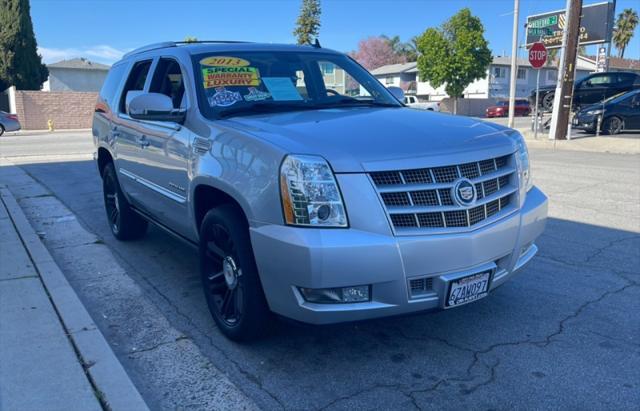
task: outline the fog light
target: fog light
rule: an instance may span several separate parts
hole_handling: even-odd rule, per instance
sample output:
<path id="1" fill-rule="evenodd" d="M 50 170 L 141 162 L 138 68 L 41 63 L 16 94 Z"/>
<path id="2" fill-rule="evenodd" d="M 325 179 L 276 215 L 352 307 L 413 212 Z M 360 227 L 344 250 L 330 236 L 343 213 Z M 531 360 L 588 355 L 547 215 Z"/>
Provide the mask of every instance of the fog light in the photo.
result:
<path id="1" fill-rule="evenodd" d="M 338 288 L 312 289 L 308 288 L 298 288 L 306 301 L 314 303 L 324 304 L 347 303 L 365 302 L 370 300 L 370 286 L 367 285 L 363 286 L 357 286 Z"/>

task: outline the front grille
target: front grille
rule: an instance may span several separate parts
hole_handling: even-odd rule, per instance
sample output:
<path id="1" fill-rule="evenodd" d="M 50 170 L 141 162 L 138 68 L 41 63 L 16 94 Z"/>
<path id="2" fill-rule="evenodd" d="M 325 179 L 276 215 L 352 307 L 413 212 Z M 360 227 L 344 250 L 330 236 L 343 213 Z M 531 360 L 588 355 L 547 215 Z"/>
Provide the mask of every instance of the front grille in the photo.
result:
<path id="1" fill-rule="evenodd" d="M 392 171 L 371 172 L 370 176 L 379 192 L 396 234 L 404 234 L 452 232 L 473 228 L 489 218 L 505 215 L 516 209 L 517 179 L 515 160 L 509 155 L 462 164 L 429 168 Z M 476 193 L 476 202 L 469 207 L 460 206 L 453 198 L 452 189 L 457 181 L 464 177 L 473 183 Z"/>

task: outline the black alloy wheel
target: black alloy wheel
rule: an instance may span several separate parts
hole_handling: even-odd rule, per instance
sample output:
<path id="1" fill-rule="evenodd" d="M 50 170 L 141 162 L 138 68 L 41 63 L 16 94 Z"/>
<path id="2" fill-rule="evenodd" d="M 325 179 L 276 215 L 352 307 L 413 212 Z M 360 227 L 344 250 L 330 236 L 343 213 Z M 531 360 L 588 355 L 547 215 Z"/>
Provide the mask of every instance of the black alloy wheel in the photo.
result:
<path id="1" fill-rule="evenodd" d="M 123 241 L 137 239 L 145 235 L 148 224 L 143 218 L 132 210 L 126 198 L 122 192 L 118 181 L 113 163 L 108 163 L 103 170 L 103 196 L 108 222 L 113 235 L 118 239 Z"/>
<path id="2" fill-rule="evenodd" d="M 230 339 L 240 341 L 252 340 L 264 335 L 270 322 L 270 312 L 264 296 L 250 242 L 248 226 L 244 217 L 234 205 L 223 205 L 209 211 L 203 220 L 200 233 L 200 259 L 201 277 L 208 306 L 212 316 L 221 331 Z"/>

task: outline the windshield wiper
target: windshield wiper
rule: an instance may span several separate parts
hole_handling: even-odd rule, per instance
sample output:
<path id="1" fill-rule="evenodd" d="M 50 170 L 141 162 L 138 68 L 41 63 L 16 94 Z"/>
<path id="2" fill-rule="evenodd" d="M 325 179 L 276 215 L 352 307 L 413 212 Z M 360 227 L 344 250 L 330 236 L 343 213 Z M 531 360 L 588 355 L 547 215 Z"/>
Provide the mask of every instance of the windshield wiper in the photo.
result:
<path id="1" fill-rule="evenodd" d="M 379 102 L 374 100 L 360 100 L 352 98 L 344 98 L 338 100 L 325 103 L 322 104 L 323 107 L 334 107 L 357 106 L 364 106 L 387 107 L 403 107 L 399 104 Z"/>
<path id="2" fill-rule="evenodd" d="M 273 112 L 284 111 L 307 110 L 313 110 L 323 108 L 317 105 L 307 104 L 285 104 L 263 103 L 255 103 L 251 105 L 223 110 L 218 114 L 220 118 L 226 118 L 243 114 L 248 115 Z"/>

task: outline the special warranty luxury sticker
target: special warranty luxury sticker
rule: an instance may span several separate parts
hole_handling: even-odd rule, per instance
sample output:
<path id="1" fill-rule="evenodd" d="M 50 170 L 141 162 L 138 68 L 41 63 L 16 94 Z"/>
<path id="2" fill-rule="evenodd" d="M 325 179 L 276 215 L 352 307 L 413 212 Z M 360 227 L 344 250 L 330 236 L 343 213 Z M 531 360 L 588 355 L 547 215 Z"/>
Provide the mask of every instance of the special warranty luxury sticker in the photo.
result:
<path id="1" fill-rule="evenodd" d="M 205 88 L 210 88 L 226 86 L 258 86 L 260 83 L 260 78 L 258 69 L 254 67 L 242 66 L 237 67 L 203 67 L 202 70 Z"/>

